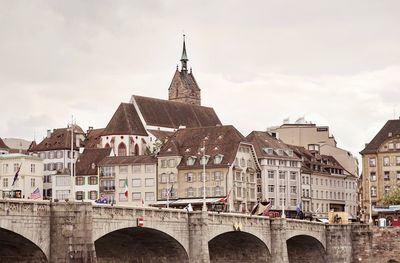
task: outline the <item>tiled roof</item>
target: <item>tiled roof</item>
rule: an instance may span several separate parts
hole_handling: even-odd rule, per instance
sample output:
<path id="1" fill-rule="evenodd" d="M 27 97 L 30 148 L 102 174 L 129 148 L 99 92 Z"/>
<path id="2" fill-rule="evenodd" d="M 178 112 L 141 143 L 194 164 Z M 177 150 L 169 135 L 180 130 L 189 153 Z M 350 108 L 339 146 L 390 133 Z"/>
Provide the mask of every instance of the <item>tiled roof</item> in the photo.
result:
<path id="1" fill-rule="evenodd" d="M 98 148 L 98 146 L 101 142 L 101 137 L 102 133 L 104 130 L 104 128 L 99 128 L 101 129 L 90 129 L 86 135 L 85 141 L 83 143 L 85 148 Z"/>
<path id="2" fill-rule="evenodd" d="M 164 127 L 177 129 L 181 126 L 184 126 L 188 128 L 197 127 L 201 127 L 221 125 L 221 123 L 213 108 L 184 103 L 139 96 L 133 96 L 133 97 L 147 125 L 159 127 Z"/>
<path id="3" fill-rule="evenodd" d="M 0 137 L 0 149 L 3 149 L 8 150 L 9 148 Z"/>
<path id="4" fill-rule="evenodd" d="M 99 166 L 122 165 L 137 164 L 156 164 L 157 162 L 157 158 L 153 156 L 143 155 L 139 155 L 141 156 L 117 156 L 107 157 L 102 160 L 99 164 Z"/>
<path id="5" fill-rule="evenodd" d="M 90 149 L 86 148 L 80 156 L 77 161 L 76 170 L 76 175 L 97 175 L 97 171 L 98 163 L 106 157 L 110 155 L 111 149 L 112 148 L 96 148 Z"/>
<path id="6" fill-rule="evenodd" d="M 148 132 L 155 136 L 157 139 L 162 141 L 171 136 L 175 133 L 173 132 L 157 130 L 148 130 Z"/>
<path id="7" fill-rule="evenodd" d="M 147 133 L 133 104 L 129 103 L 121 103 L 101 135 L 136 135 L 147 136 Z"/>
<path id="8" fill-rule="evenodd" d="M 285 152 L 283 156 L 277 154 L 276 151 L 273 151 L 272 155 L 265 152 L 263 149 L 267 148 L 278 149 L 291 149 L 292 151 L 291 147 L 286 144 L 282 141 L 272 136 L 267 132 L 259 131 L 252 131 L 246 138 L 247 140 L 253 144 L 258 158 L 263 157 L 272 157 L 279 159 L 289 159 L 298 160 L 298 157 L 294 155 L 292 156 L 287 155 Z"/>
<path id="9" fill-rule="evenodd" d="M 380 146 L 387 140 L 395 136 L 396 136 L 400 135 L 400 119 L 395 119 L 397 120 L 388 120 L 384 126 L 382 128 L 371 141 L 360 153 L 361 154 L 376 153 Z M 391 136 L 388 135 L 391 133 Z"/>
<path id="10" fill-rule="evenodd" d="M 235 160 L 236 154 L 240 143 L 246 141 L 242 134 L 232 126 L 228 125 L 229 126 L 219 126 L 179 129 L 161 148 L 159 156 L 167 156 L 171 155 L 184 156 L 181 162 L 177 167 L 181 169 L 194 169 L 201 168 L 200 160 L 203 155 L 202 149 L 203 145 L 203 140 L 207 137 L 205 141 L 205 155 L 211 156 L 206 167 L 226 167 L 232 164 Z M 214 163 L 214 159 L 218 154 L 223 155 L 222 161 L 219 165 Z M 187 159 L 193 156 L 197 157 L 193 165 L 187 165 Z"/>
<path id="11" fill-rule="evenodd" d="M 28 151 L 43 151 L 54 150 L 71 149 L 71 132 L 69 128 L 61 128 L 57 129 L 54 129 L 50 136 L 45 138 L 38 144 L 34 147 L 30 147 L 32 148 Z M 74 132 L 74 137 L 75 137 L 77 133 L 82 134 L 84 134 L 83 130 L 78 126 L 75 125 Z M 78 149 L 78 147 L 76 147 L 75 140 L 74 141 L 74 149 Z"/>

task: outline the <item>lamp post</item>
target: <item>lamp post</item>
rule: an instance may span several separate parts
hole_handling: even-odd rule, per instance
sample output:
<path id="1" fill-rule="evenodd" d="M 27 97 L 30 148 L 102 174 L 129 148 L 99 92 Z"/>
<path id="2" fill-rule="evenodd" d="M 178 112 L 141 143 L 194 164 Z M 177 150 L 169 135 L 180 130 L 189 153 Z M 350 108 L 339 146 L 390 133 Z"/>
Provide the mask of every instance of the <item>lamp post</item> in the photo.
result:
<path id="1" fill-rule="evenodd" d="M 368 189 L 369 193 L 369 224 L 372 224 L 373 223 L 372 216 L 372 200 L 371 185 L 371 178 L 370 176 L 368 182 L 369 182 L 368 186 L 369 185 Z"/>
<path id="2" fill-rule="evenodd" d="M 71 163 L 70 167 L 71 179 L 71 189 L 70 198 L 73 202 L 75 199 L 74 186 L 75 182 L 74 171 L 74 146 L 73 148 L 74 140 L 74 120 L 72 115 L 71 126 L 71 150 L 70 159 Z"/>
<path id="3" fill-rule="evenodd" d="M 202 147 L 203 153 L 203 184 L 203 204 L 202 211 L 207 211 L 206 198 L 206 186 L 205 182 L 206 176 L 205 171 L 205 143 L 206 137 L 203 141 L 203 149 Z"/>

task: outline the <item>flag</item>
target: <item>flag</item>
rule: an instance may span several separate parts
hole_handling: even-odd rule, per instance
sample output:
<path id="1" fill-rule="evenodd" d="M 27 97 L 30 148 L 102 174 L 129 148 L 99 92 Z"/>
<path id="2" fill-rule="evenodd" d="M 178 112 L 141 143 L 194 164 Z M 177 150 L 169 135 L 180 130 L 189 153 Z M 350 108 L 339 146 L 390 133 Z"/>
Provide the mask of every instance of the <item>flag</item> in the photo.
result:
<path id="1" fill-rule="evenodd" d="M 193 210 L 193 208 L 190 202 L 184 209 L 185 209 L 189 212 L 192 212 Z"/>
<path id="2" fill-rule="evenodd" d="M 95 203 L 106 204 L 108 203 L 107 197 L 106 199 L 102 194 L 101 197 L 99 199 L 95 200 Z"/>
<path id="3" fill-rule="evenodd" d="M 22 164 L 23 163 L 21 163 L 17 170 L 13 180 L 12 186 L 14 186 L 18 178 L 19 174 Z"/>
<path id="4" fill-rule="evenodd" d="M 173 186 L 175 185 L 172 184 L 171 188 L 167 190 L 167 196 L 171 196 L 172 198 Z"/>
<path id="5" fill-rule="evenodd" d="M 252 210 L 250 214 L 253 215 L 266 215 L 267 212 L 271 209 L 272 205 L 272 203 L 267 201 L 263 201 L 265 202 L 260 202 L 255 205 Z"/>
<path id="6" fill-rule="evenodd" d="M 228 200 L 230 196 L 232 189 L 228 192 L 227 196 L 224 197 L 218 200 L 218 202 L 226 203 Z"/>
<path id="7" fill-rule="evenodd" d="M 145 199 L 141 198 L 142 207 L 144 207 L 144 200 Z"/>
<path id="8" fill-rule="evenodd" d="M 124 184 L 125 189 L 124 192 L 125 197 L 128 198 L 128 181 L 126 177 Z"/>
<path id="9" fill-rule="evenodd" d="M 301 201 L 297 204 L 296 209 L 297 215 L 301 213 L 300 212 L 302 211 L 302 202 Z"/>
<path id="10" fill-rule="evenodd" d="M 33 199 L 37 199 L 41 197 L 41 196 L 39 188 L 36 188 L 34 192 L 31 193 L 30 198 Z"/>

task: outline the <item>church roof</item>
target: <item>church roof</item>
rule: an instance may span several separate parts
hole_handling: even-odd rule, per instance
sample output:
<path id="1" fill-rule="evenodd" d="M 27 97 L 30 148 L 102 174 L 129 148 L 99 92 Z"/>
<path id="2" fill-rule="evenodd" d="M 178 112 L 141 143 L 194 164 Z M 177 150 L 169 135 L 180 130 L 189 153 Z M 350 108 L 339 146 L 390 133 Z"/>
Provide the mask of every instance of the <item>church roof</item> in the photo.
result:
<path id="1" fill-rule="evenodd" d="M 177 129 L 181 126 L 184 126 L 188 128 L 221 125 L 221 123 L 213 108 L 190 104 L 179 102 L 164 100 L 153 98 L 138 96 L 134 95 L 133 98 L 137 105 L 147 125 Z"/>
<path id="2" fill-rule="evenodd" d="M 0 137 L 0 149 L 9 149 L 9 148 Z"/>
<path id="3" fill-rule="evenodd" d="M 371 141 L 371 142 L 366 145 L 366 147 L 359 153 L 361 154 L 376 153 L 380 146 L 387 140 L 396 136 L 400 136 L 400 119 L 397 119 L 393 120 L 388 120 L 384 126 L 382 128 Z"/>
<path id="4" fill-rule="evenodd" d="M 97 175 L 98 171 L 97 170 L 99 162 L 103 160 L 106 157 L 110 155 L 111 149 L 112 148 L 91 148 L 93 149 L 86 148 L 80 156 L 77 161 L 76 170 L 76 174 L 79 175 Z"/>
<path id="5" fill-rule="evenodd" d="M 107 126 L 102 133 L 102 135 L 136 135 L 147 136 L 147 133 L 133 104 L 129 103 L 121 103 L 111 119 Z"/>
<path id="6" fill-rule="evenodd" d="M 184 70 L 180 71 L 177 68 L 171 82 L 169 89 L 171 89 L 176 86 L 179 87 L 183 87 L 186 89 L 188 89 L 194 91 L 200 91 L 200 89 L 196 81 L 192 72 L 189 72 Z"/>

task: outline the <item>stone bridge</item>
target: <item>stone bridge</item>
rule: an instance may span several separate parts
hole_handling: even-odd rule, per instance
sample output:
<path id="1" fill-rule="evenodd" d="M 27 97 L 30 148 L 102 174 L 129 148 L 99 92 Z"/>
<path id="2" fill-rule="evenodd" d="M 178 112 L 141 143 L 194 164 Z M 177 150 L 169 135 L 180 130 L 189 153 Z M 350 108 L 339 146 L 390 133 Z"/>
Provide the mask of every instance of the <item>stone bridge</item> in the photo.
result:
<path id="1" fill-rule="evenodd" d="M 384 251 L 380 254 L 374 249 L 374 233 L 368 225 L 327 225 L 320 223 L 288 219 L 270 219 L 263 217 L 236 214 L 205 212 L 189 212 L 175 209 L 117 207 L 105 205 L 93 205 L 86 203 L 62 203 L 11 201 L 0 200 L 0 262 L 191 262 L 274 262 L 278 263 L 295 262 L 330 262 L 334 263 L 347 262 L 385 262 Z M 361 247 L 367 245 L 372 248 L 366 253 Z M 395 243 L 391 248 L 398 251 L 400 244 Z M 395 258 L 398 253 L 393 253 L 386 260 Z"/>

